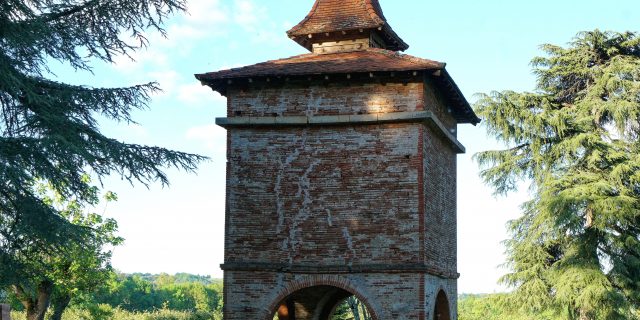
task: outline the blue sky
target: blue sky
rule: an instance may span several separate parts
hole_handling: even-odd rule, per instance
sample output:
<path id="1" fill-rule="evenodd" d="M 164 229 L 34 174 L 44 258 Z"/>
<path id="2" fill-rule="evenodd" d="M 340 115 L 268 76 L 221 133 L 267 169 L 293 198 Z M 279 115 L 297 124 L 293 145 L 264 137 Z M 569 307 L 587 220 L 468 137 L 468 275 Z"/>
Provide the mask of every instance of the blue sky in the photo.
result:
<path id="1" fill-rule="evenodd" d="M 155 184 L 148 189 L 141 185 L 130 186 L 117 176 L 104 180 L 105 189 L 118 192 L 120 199 L 106 208 L 105 215 L 116 218 L 126 243 L 114 250 L 113 266 L 124 272 L 188 272 L 222 277 L 218 264 L 223 263 L 225 151 L 225 130 L 213 126 L 214 118 L 225 116 L 225 99 L 197 82 L 192 74 L 240 66 L 305 53 L 304 49 L 286 37 L 285 31 L 306 16 L 314 0 L 190 0 L 188 13 L 176 15 L 167 21 L 168 39 L 150 32 L 151 47 L 134 55 L 136 62 L 121 56 L 115 65 L 97 63 L 93 74 L 71 72 L 63 67 L 56 68 L 60 80 L 96 86 L 123 86 L 152 81 L 159 81 L 164 92 L 154 96 L 149 109 L 133 113 L 138 125 L 119 124 L 103 121 L 102 130 L 109 135 L 128 142 L 162 146 L 209 156 L 211 161 L 202 165 L 196 175 L 169 170 L 172 185 L 167 189 Z M 530 1 L 476 0 L 427 1 L 423 0 L 379 0 L 393 29 L 412 47 L 406 53 L 420 57 L 447 62 L 447 68 L 469 101 L 473 102 L 475 93 L 509 89 L 518 91 L 533 90 L 536 82 L 530 71 L 529 60 L 540 53 L 538 48 L 541 43 L 567 44 L 578 31 L 595 29 L 636 32 L 640 15 L 640 4 L 635 0 Z M 467 154 L 459 157 L 458 181 L 459 257 L 459 291 L 465 293 L 494 292 L 506 290 L 495 282 L 505 270 L 497 267 L 504 262 L 502 240 L 506 239 L 505 222 L 518 216 L 518 205 L 527 199 L 526 190 L 506 197 L 493 198 L 492 191 L 478 179 L 478 168 L 470 158 L 475 152 L 498 147 L 486 134 L 484 128 L 465 125 L 460 128 L 459 139 L 467 148 Z"/>

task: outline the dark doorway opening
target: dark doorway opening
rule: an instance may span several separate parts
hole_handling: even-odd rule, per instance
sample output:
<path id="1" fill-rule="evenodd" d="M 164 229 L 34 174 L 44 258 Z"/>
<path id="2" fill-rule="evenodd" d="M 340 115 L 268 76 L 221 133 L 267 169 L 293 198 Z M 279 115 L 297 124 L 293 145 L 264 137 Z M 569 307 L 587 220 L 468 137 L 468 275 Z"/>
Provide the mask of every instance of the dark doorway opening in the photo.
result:
<path id="1" fill-rule="evenodd" d="M 433 320 L 451 320 L 450 313 L 450 308 L 448 299 L 445 293 L 441 290 L 438 294 L 436 301 Z"/>
<path id="2" fill-rule="evenodd" d="M 330 286 L 315 286 L 296 291 L 278 303 L 273 320 L 373 320 L 371 314 L 365 305 L 352 293 L 336 287 Z"/>

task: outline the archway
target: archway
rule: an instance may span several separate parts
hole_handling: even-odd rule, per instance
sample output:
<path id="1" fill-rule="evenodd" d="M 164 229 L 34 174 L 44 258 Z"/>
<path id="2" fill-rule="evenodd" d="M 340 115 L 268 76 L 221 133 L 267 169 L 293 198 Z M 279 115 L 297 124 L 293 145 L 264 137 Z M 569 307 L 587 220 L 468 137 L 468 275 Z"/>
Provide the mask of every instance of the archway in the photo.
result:
<path id="1" fill-rule="evenodd" d="M 448 299 L 444 291 L 441 290 L 438 294 L 436 300 L 433 320 L 451 320 L 450 312 L 450 308 Z"/>
<path id="2" fill-rule="evenodd" d="M 279 302 L 274 313 L 273 320 L 330 320 L 353 319 L 353 314 L 358 313 L 357 317 L 362 320 L 366 320 L 373 319 L 365 304 L 358 299 L 353 293 L 337 287 L 326 285 L 305 288 L 294 292 Z"/>

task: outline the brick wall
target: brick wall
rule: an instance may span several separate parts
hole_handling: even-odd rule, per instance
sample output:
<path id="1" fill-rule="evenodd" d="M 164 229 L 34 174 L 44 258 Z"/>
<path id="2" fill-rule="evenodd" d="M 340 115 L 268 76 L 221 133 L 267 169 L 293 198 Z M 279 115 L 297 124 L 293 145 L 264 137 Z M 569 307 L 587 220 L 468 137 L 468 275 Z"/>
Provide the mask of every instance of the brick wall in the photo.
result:
<path id="1" fill-rule="evenodd" d="M 425 127 L 424 142 L 424 171 L 425 181 L 424 185 L 425 203 L 425 260 L 428 266 L 436 270 L 451 273 L 457 273 L 457 239 L 456 198 L 457 194 L 456 185 L 456 154 L 447 143 L 438 137 L 437 133 L 429 127 Z"/>
<path id="2" fill-rule="evenodd" d="M 421 154 L 418 149 L 420 124 L 390 124 L 352 127 L 231 130 L 229 137 L 229 180 L 227 184 L 227 200 L 233 204 L 229 209 L 229 226 L 226 239 L 227 261 L 249 261 L 283 263 L 319 263 L 327 265 L 362 263 L 420 263 L 419 197 L 418 172 L 421 167 Z"/>
<path id="3" fill-rule="evenodd" d="M 452 111 L 446 103 L 442 93 L 437 90 L 433 81 L 427 78 L 424 84 L 424 96 L 425 104 L 428 110 L 432 111 L 451 133 L 455 136 L 456 134 L 457 123 L 455 119 L 452 115 Z"/>
<path id="4" fill-rule="evenodd" d="M 418 111 L 424 110 L 424 96 L 423 83 L 419 82 L 407 83 L 387 83 L 383 85 L 375 83 L 354 84 L 337 82 L 324 85 L 313 85 L 293 84 L 276 87 L 263 87 L 250 89 L 230 87 L 228 93 L 228 116 L 260 116 L 291 116 L 342 115 Z"/>
<path id="5" fill-rule="evenodd" d="M 431 319 L 436 296 L 441 289 L 449 296 L 454 318 L 456 313 L 456 256 L 456 218 L 455 153 L 438 132 L 421 123 L 377 124 L 311 127 L 232 127 L 228 134 L 227 193 L 225 251 L 225 319 L 271 319 L 278 302 L 297 285 L 332 285 L 348 291 L 367 301 L 376 319 Z M 429 83 L 339 84 L 305 86 L 294 84 L 257 90 L 229 88 L 228 117 L 343 115 L 431 110 L 448 129 L 455 129 L 455 121 Z M 389 270 L 395 267 L 424 265 L 429 271 Z"/>
<path id="6" fill-rule="evenodd" d="M 392 319 L 398 320 L 432 319 L 437 295 L 442 289 L 448 297 L 457 297 L 456 280 L 447 280 L 432 276 L 412 273 L 374 274 L 349 274 L 327 275 L 292 274 L 269 272 L 242 272 L 234 271 L 225 273 L 228 282 L 235 285 L 225 287 L 227 298 L 233 303 L 225 303 L 225 320 L 243 320 L 248 319 L 271 320 L 279 302 L 298 289 L 324 285 L 328 285 L 347 290 L 360 298 L 365 304 L 376 320 Z M 455 299 L 451 299 L 450 304 L 453 319 L 457 319 Z M 421 287 L 426 291 L 421 295 Z"/>

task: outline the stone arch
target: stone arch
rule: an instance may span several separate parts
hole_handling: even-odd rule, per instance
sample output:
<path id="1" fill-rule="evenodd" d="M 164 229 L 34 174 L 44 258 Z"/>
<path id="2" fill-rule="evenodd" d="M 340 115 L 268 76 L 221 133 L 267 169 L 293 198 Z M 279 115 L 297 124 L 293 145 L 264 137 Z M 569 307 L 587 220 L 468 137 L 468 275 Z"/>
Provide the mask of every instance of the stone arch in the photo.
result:
<path id="1" fill-rule="evenodd" d="M 438 293 L 435 302 L 435 306 L 433 310 L 433 320 L 452 320 L 451 315 L 451 309 L 449 299 L 445 291 L 441 289 Z"/>
<path id="2" fill-rule="evenodd" d="M 369 312 L 373 320 L 380 319 L 376 310 L 368 297 L 362 294 L 361 290 L 359 290 L 346 278 L 335 276 L 320 275 L 316 276 L 307 277 L 292 282 L 279 292 L 269 305 L 267 314 L 265 315 L 264 320 L 272 320 L 274 312 L 276 312 L 282 302 L 289 297 L 297 292 L 312 288 L 327 287 L 331 287 L 326 289 L 334 288 L 349 293 L 345 296 L 341 296 L 338 291 L 338 294 L 333 296 L 327 290 L 327 295 L 322 298 L 326 300 L 326 305 L 332 308 L 327 309 L 331 312 L 337 304 L 350 296 L 354 296 L 363 303 Z"/>

